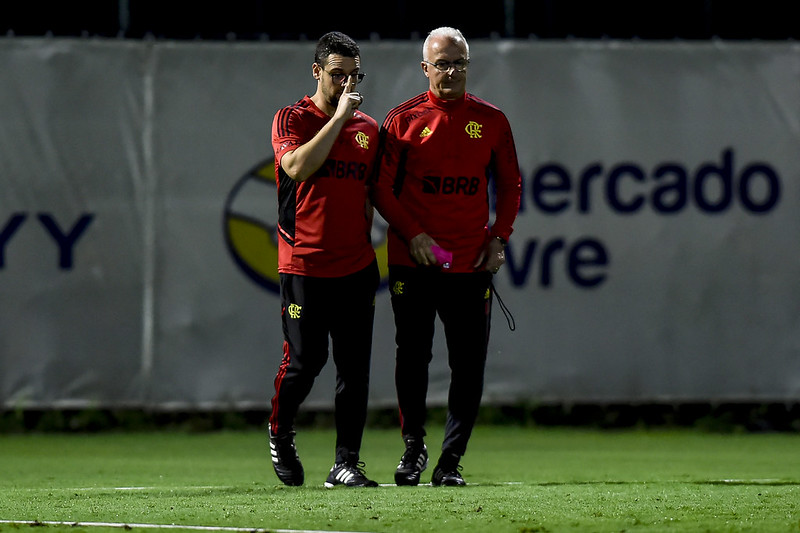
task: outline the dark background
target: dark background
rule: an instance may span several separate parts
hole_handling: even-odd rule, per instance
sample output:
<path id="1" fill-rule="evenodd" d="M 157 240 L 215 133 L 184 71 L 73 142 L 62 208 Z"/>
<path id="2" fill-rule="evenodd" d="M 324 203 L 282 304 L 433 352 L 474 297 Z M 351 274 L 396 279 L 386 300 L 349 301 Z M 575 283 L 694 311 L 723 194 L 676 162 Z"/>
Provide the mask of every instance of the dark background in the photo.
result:
<path id="1" fill-rule="evenodd" d="M 443 25 L 458 27 L 469 40 L 486 38 L 700 40 L 784 40 L 800 38 L 800 25 L 793 11 L 799 4 L 795 0 L 747 2 L 738 0 L 679 0 L 669 1 L 627 0 L 485 0 L 474 2 L 435 2 L 431 0 L 331 0 L 327 2 L 252 0 L 204 1 L 166 0 L 0 0 L 0 35 L 93 37 L 227 40 L 314 40 L 327 31 L 340 30 L 357 39 L 420 39 L 431 29 Z"/>

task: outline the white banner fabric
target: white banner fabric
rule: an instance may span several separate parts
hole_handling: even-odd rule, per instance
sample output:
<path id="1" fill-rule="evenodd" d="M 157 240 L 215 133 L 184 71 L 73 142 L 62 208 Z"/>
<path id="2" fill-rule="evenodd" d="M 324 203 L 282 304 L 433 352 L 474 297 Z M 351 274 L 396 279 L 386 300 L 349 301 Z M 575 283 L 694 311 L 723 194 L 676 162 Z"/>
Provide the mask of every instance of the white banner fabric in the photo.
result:
<path id="1" fill-rule="evenodd" d="M 468 90 L 503 109 L 512 124 L 523 174 L 523 203 L 496 287 L 516 321 L 513 333 L 495 304 L 484 403 L 795 401 L 800 397 L 800 47 L 791 43 L 474 41 L 472 45 Z M 0 42 L 0 273 L 0 400 L 6 408 L 96 407 L 100 408 L 217 409 L 268 408 L 282 346 L 274 241 L 276 209 L 270 130 L 273 113 L 316 89 L 311 74 L 314 42 L 228 43 L 7 38 Z M 362 42 L 364 110 L 381 123 L 388 109 L 428 87 L 420 67 L 421 42 Z M 387 290 L 378 294 L 370 406 L 393 407 L 394 329 Z M 431 370 L 430 405 L 445 404 L 449 379 L 440 328 Z M 332 408 L 334 372 L 330 361 L 306 403 L 306 408 Z M 379 257 L 385 259 L 385 226 L 379 218 L 373 233 Z"/>

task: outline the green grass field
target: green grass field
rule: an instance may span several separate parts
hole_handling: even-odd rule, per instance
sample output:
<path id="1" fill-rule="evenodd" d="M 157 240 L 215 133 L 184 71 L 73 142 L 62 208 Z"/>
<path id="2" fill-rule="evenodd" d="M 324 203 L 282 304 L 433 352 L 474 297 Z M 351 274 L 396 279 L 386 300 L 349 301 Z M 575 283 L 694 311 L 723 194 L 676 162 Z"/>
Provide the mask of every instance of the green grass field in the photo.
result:
<path id="1" fill-rule="evenodd" d="M 467 487 L 428 487 L 430 469 L 423 474 L 424 487 L 393 487 L 393 472 L 403 448 L 397 430 L 367 429 L 362 454 L 369 476 L 384 485 L 374 489 L 325 488 L 321 487 L 333 460 L 333 431 L 301 428 L 296 441 L 306 470 L 305 487 L 283 487 L 272 472 L 265 434 L 260 431 L 177 432 L 29 433 L 0 435 L 0 529 L 1 533 L 27 531 L 96 533 L 174 525 L 182 530 L 284 530 L 368 532 L 558 532 L 562 531 L 779 532 L 800 531 L 800 435 L 793 433 L 759 433 L 719 434 L 684 429 L 618 430 L 531 428 L 480 425 L 476 430 L 467 455 L 462 460 Z M 432 427 L 428 440 L 433 461 L 442 435 L 442 427 Z"/>

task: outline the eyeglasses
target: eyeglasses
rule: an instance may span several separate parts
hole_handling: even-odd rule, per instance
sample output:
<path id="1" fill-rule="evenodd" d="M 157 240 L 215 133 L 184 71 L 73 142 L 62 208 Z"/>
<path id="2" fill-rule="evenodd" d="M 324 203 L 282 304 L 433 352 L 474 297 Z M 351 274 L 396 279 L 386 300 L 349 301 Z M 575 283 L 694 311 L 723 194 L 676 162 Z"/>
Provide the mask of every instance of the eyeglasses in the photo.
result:
<path id="1" fill-rule="evenodd" d="M 327 73 L 331 78 L 333 82 L 337 84 L 341 84 L 352 75 L 356 75 L 356 83 L 361 83 L 366 75 L 366 73 L 346 74 L 342 73 L 331 73 L 322 69 L 321 70 Z"/>
<path id="2" fill-rule="evenodd" d="M 438 61 L 434 63 L 426 60 L 422 61 L 434 67 L 438 71 L 443 73 L 448 72 L 452 69 L 458 72 L 462 72 L 466 71 L 469 61 L 468 59 L 460 59 L 451 62 L 447 61 Z"/>

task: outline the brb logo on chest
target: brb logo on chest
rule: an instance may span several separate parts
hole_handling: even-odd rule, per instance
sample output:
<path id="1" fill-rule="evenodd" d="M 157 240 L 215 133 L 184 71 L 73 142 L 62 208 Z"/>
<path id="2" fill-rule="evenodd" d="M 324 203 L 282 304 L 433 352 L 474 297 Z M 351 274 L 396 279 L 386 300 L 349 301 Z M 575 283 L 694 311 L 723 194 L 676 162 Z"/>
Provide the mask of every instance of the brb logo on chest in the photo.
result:
<path id="1" fill-rule="evenodd" d="M 332 177 L 340 179 L 354 179 L 360 181 L 364 181 L 367 177 L 367 165 L 362 163 L 340 161 L 328 158 L 316 174 L 320 177 Z"/>
<path id="2" fill-rule="evenodd" d="M 367 170 L 368 168 L 366 164 L 352 161 L 342 161 L 334 159 L 327 159 L 321 168 L 316 174 L 321 177 L 333 177 L 339 179 L 354 179 L 360 181 L 364 181 L 367 177 Z M 353 136 L 353 140 L 357 146 L 364 150 L 368 150 L 370 139 L 368 135 L 360 131 Z"/>
<path id="3" fill-rule="evenodd" d="M 472 196 L 476 195 L 480 189 L 481 178 L 477 177 L 455 176 L 422 176 L 422 191 L 427 194 L 460 195 Z M 474 121 L 470 121 L 465 127 L 465 131 L 470 138 L 479 140 L 482 136 L 482 125 Z M 430 135 L 432 132 L 426 127 L 420 135 L 421 137 Z"/>
<path id="4" fill-rule="evenodd" d="M 223 233 L 228 253 L 240 270 L 252 281 L 269 292 L 278 294 L 280 290 L 280 281 L 277 269 L 278 259 L 277 212 L 277 187 L 275 177 L 275 158 L 267 158 L 254 166 L 238 179 L 226 198 L 223 217 Z M 387 283 L 388 277 L 387 257 L 388 253 L 386 238 L 387 224 L 376 212 L 371 235 L 380 269 L 382 286 Z M 333 177 L 362 179 L 366 177 L 366 168 L 361 165 L 350 165 L 331 160 L 326 163 L 326 167 Z"/>
<path id="5" fill-rule="evenodd" d="M 428 194 L 442 194 L 446 195 L 459 194 L 472 196 L 478 193 L 481 180 L 479 177 L 467 177 L 461 176 L 457 177 L 447 176 L 443 177 L 435 176 L 423 176 L 422 181 L 422 192 Z"/>

